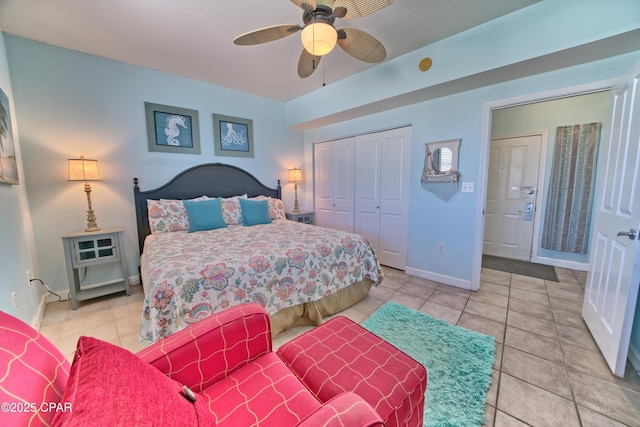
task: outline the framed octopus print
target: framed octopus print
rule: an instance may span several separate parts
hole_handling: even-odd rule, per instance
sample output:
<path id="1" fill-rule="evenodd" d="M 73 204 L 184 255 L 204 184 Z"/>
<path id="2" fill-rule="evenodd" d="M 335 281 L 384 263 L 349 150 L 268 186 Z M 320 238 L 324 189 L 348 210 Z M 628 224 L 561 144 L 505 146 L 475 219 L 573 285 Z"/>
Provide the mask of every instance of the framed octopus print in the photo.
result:
<path id="1" fill-rule="evenodd" d="M 145 102 L 145 106 L 149 151 L 192 154 L 200 154 L 200 140 L 198 111 L 194 110 L 151 103 Z"/>
<path id="2" fill-rule="evenodd" d="M 252 120 L 216 114 L 213 114 L 214 130 L 215 155 L 218 156 L 254 157 Z"/>

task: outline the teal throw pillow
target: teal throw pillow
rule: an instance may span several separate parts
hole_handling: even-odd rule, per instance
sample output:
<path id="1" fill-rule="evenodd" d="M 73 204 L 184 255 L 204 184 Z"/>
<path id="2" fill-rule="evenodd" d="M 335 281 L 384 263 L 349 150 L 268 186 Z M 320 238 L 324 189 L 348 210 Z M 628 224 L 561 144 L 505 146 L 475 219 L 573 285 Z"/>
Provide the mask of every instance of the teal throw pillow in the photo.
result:
<path id="1" fill-rule="evenodd" d="M 197 201 L 185 200 L 183 202 L 187 212 L 189 225 L 189 232 L 195 232 L 205 230 L 209 230 L 227 227 L 222 215 L 222 207 L 220 198 L 210 199 Z"/>
<path id="2" fill-rule="evenodd" d="M 268 200 L 257 200 L 239 199 L 241 205 L 243 220 L 243 225 L 250 226 L 260 224 L 268 224 L 272 222 L 269 215 L 269 207 Z"/>

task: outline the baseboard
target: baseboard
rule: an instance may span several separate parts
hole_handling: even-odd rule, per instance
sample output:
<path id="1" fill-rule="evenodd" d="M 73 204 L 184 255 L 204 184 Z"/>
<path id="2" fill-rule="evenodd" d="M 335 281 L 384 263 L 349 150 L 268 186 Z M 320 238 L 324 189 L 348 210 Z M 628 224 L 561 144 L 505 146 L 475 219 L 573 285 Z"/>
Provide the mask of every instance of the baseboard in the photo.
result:
<path id="1" fill-rule="evenodd" d="M 444 275 L 414 268 L 410 267 L 406 267 L 405 273 L 409 275 L 418 277 L 453 286 L 469 290 L 473 290 L 471 285 L 471 281 L 449 276 Z"/>
<path id="2" fill-rule="evenodd" d="M 537 257 L 532 257 L 531 262 L 541 264 L 562 268 L 581 271 L 588 271 L 589 267 L 588 263 L 582 263 L 574 261 L 564 260 L 545 257 L 539 257 L 535 256 Z"/>
<path id="3" fill-rule="evenodd" d="M 632 346 L 629 346 L 628 358 L 631 364 L 636 371 L 640 371 L 640 351 L 639 351 Z"/>
<path id="4" fill-rule="evenodd" d="M 46 307 L 47 301 L 47 295 L 43 294 L 40 299 L 36 312 L 34 315 L 31 326 L 35 329 L 39 331 L 43 318 Z"/>

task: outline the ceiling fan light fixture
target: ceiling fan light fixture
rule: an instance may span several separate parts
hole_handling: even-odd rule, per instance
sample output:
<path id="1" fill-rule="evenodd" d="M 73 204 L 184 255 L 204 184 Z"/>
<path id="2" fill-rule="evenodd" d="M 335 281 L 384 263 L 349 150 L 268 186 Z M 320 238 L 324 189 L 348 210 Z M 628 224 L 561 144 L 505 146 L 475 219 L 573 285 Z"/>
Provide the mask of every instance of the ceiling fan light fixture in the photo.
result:
<path id="1" fill-rule="evenodd" d="M 322 22 L 313 22 L 304 27 L 301 33 L 301 38 L 303 46 L 310 54 L 317 56 L 322 56 L 331 52 L 336 44 L 338 35 L 336 30 L 332 25 Z"/>

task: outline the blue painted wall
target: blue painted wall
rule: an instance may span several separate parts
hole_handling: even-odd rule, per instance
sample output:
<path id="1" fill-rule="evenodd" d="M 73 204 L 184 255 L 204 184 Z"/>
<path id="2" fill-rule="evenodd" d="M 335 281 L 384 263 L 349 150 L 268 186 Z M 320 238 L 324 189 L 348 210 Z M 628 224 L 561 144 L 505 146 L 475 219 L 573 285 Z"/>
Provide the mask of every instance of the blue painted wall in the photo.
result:
<path id="1" fill-rule="evenodd" d="M 81 183 L 67 181 L 67 159 L 81 155 L 98 160 L 103 181 L 92 183 L 92 200 L 99 227 L 123 226 L 125 230 L 126 250 L 130 275 L 136 275 L 139 261 L 131 178 L 139 176 L 141 189 L 152 189 L 164 183 L 184 169 L 197 164 L 215 162 L 234 164 L 249 171 L 265 184 L 275 187 L 277 179 L 282 179 L 285 205 L 293 207 L 293 185 L 286 185 L 287 169 L 294 166 L 301 167 L 303 155 L 303 136 L 301 132 L 285 128 L 284 103 L 164 73 L 97 57 L 12 36 L 5 35 L 8 59 L 23 150 L 25 178 L 40 268 L 40 278 L 56 290 L 68 290 L 61 236 L 68 231 L 85 229 L 87 201 Z M 201 143 L 201 155 L 148 152 L 144 101 L 192 109 L 199 111 Z M 253 120 L 255 158 L 222 157 L 214 156 L 212 113 Z M 88 271 L 90 282 L 101 281 L 102 277 L 91 277 L 92 273 L 106 274 L 94 268 Z M 304 196 L 304 187 L 298 191 Z"/>
<path id="2" fill-rule="evenodd" d="M 31 218 L 27 196 L 20 141 L 16 118 L 14 99 L 9 72 L 4 37 L 0 33 L 0 89 L 8 96 L 13 133 L 13 141 L 15 148 L 18 165 L 19 185 L 0 184 L 0 310 L 15 315 L 29 324 L 33 323 L 41 297 L 41 287 L 36 283 L 29 284 L 26 272 L 30 271 L 34 276 L 38 274 L 37 264 L 34 255 L 34 243 Z M 12 293 L 15 293 L 16 307 L 13 301 Z M 7 139 L 3 139 L 3 143 L 7 143 Z"/>
<path id="3" fill-rule="evenodd" d="M 461 137 L 459 162 L 462 181 L 481 183 L 483 178 L 479 176 L 481 153 L 480 143 L 483 132 L 482 122 L 483 106 L 487 103 L 523 95 L 591 82 L 622 75 L 640 56 L 635 54 L 598 62 L 461 93 L 305 132 L 308 160 L 312 151 L 312 143 L 409 124 L 413 125 L 413 142 L 411 156 L 411 180 L 409 225 L 408 266 L 413 269 L 458 280 L 470 281 L 472 274 L 473 242 L 475 230 L 475 216 L 484 203 L 476 197 L 478 193 L 458 193 L 446 204 L 420 186 L 420 180 L 424 159 L 424 143 Z M 445 243 L 446 254 L 437 254 L 437 242 Z"/>

